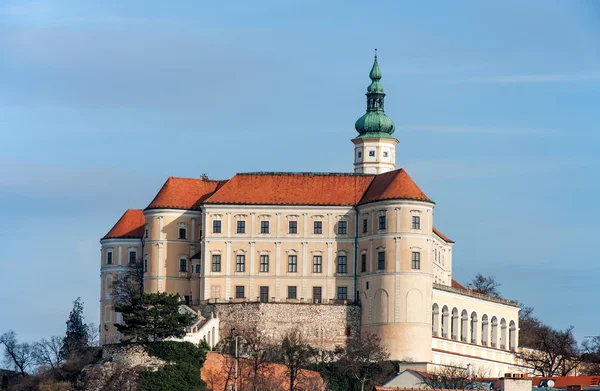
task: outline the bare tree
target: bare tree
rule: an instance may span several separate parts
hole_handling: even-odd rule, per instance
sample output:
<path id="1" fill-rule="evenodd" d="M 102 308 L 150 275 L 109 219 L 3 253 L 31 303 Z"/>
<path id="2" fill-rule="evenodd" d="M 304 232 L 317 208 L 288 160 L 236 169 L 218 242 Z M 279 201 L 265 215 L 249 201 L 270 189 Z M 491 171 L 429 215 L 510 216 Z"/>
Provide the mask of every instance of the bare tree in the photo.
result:
<path id="1" fill-rule="evenodd" d="M 35 362 L 40 369 L 49 369 L 55 371 L 58 369 L 63 360 L 62 352 L 63 342 L 63 338 L 58 336 L 53 336 L 49 339 L 43 339 L 33 344 L 33 355 Z"/>
<path id="2" fill-rule="evenodd" d="M 15 331 L 10 331 L 0 335 L 0 345 L 4 345 L 5 351 L 4 350 L 5 363 L 19 372 L 22 376 L 26 375 L 28 370 L 33 366 L 35 360 L 34 359 L 33 350 L 31 345 L 27 343 L 19 343 L 17 340 Z"/>
<path id="3" fill-rule="evenodd" d="M 600 375 L 600 336 L 596 336 L 592 337 L 588 337 L 583 341 L 582 345 L 583 353 L 581 357 L 583 362 L 583 369 L 586 375 L 595 376 Z"/>
<path id="4" fill-rule="evenodd" d="M 144 294 L 144 286 L 143 286 L 145 270 L 143 260 L 138 258 L 135 263 L 131 263 L 124 266 L 126 268 L 121 273 L 117 275 L 116 281 L 113 283 L 112 294 L 115 302 L 120 304 L 127 305 L 133 304 L 135 300 Z M 142 244 L 142 252 L 144 247 Z"/>
<path id="5" fill-rule="evenodd" d="M 248 358 L 249 364 L 251 390 L 256 391 L 263 382 L 264 372 L 269 361 L 273 356 L 273 347 L 266 335 L 255 328 L 245 328 L 240 330 L 241 344 L 241 356 Z"/>
<path id="6" fill-rule="evenodd" d="M 479 293 L 495 297 L 500 297 L 500 293 L 498 287 L 502 285 L 497 282 L 493 276 L 486 277 L 481 274 L 477 274 L 471 283 L 473 286 L 473 290 Z"/>
<path id="7" fill-rule="evenodd" d="M 338 363 L 339 371 L 357 380 L 361 385 L 361 391 L 373 387 L 375 383 L 383 381 L 386 375 L 390 371 L 392 364 L 388 361 L 389 355 L 381 343 L 381 339 L 373 333 L 366 332 L 350 340 Z"/>
<path id="8" fill-rule="evenodd" d="M 100 334 L 99 327 L 94 323 L 90 323 L 87 325 L 88 333 L 88 345 L 94 347 L 99 346 L 100 338 Z"/>
<path id="9" fill-rule="evenodd" d="M 297 386 L 301 372 L 301 368 L 312 362 L 314 355 L 314 349 L 305 342 L 299 330 L 295 329 L 285 334 L 279 348 L 278 357 L 281 363 L 287 367 L 286 372 L 289 382 L 289 391 L 294 391 L 298 389 Z"/>
<path id="10" fill-rule="evenodd" d="M 468 390 L 480 390 L 487 389 L 483 383 L 477 379 L 487 376 L 481 371 L 475 376 L 469 368 L 448 365 L 446 366 L 441 366 L 427 374 L 424 374 L 421 383 L 424 388 L 434 389 L 432 390 L 441 389 Z"/>
<path id="11" fill-rule="evenodd" d="M 522 349 L 516 353 L 516 357 L 522 360 L 524 365 L 529 367 L 537 373 L 544 377 L 557 376 L 567 376 L 579 366 L 580 362 L 580 352 L 573 334 L 573 327 L 570 327 L 565 330 L 556 330 L 546 325 L 540 324 L 530 331 L 532 340 L 530 349 Z"/>

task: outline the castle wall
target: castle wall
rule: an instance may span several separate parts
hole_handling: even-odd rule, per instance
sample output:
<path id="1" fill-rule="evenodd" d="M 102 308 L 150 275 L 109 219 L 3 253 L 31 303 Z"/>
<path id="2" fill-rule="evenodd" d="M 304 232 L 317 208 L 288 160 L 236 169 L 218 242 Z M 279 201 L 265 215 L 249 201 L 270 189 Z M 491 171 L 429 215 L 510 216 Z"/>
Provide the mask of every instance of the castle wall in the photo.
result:
<path id="1" fill-rule="evenodd" d="M 263 332 L 271 339 L 280 340 L 289 331 L 297 328 L 311 345 L 325 349 L 331 350 L 340 345 L 344 345 L 348 338 L 358 335 L 360 326 L 360 307 L 351 305 L 299 304 L 273 303 L 233 303 L 229 304 L 210 304 L 201 306 L 202 315 L 209 317 L 211 312 L 215 312 L 220 321 L 220 335 L 228 336 L 232 328 L 249 327 L 256 327 L 258 331 Z"/>

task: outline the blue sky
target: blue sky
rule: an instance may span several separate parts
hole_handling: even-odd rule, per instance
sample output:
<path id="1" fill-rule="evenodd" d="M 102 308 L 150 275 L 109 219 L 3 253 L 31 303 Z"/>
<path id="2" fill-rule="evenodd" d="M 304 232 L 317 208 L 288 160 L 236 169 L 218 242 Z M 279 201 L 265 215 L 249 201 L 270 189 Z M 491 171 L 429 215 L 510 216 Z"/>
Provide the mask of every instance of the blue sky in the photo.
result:
<path id="1" fill-rule="evenodd" d="M 99 322 L 99 240 L 127 208 L 144 208 L 169 176 L 227 178 L 240 171 L 352 171 L 353 122 L 363 114 L 373 50 L 377 46 L 386 93 L 386 113 L 396 122 L 397 166 L 404 167 L 436 205 L 435 225 L 457 242 L 454 251 L 455 278 L 464 284 L 478 272 L 498 278 L 503 295 L 534 307 L 537 315 L 557 329 L 573 324 L 578 338 L 599 333 L 600 314 L 591 305 L 600 295 L 598 253 L 595 249 L 600 213 L 598 98 L 600 91 L 600 5 L 592 1 L 458 1 L 448 2 L 254 1 L 201 2 L 197 1 L 0 1 L 0 210 L 0 333 L 12 328 L 26 341 L 63 333 L 73 299 L 83 297 L 87 321 Z"/>

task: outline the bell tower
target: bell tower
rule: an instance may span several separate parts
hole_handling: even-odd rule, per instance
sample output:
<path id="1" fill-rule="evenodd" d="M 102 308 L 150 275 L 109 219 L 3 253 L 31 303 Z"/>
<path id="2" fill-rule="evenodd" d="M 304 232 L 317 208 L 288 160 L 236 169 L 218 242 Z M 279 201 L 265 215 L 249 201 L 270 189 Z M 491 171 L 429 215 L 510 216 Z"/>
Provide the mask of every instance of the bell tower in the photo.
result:
<path id="1" fill-rule="evenodd" d="M 392 136 L 395 129 L 394 123 L 384 112 L 384 101 L 385 95 L 383 87 L 379 82 L 382 76 L 377 59 L 377 49 L 375 49 L 375 56 L 373 65 L 369 75 L 371 82 L 367 89 L 367 108 L 366 113 L 356 121 L 355 128 L 359 135 L 351 141 L 354 143 L 354 173 L 370 173 L 375 174 L 384 173 L 396 169 L 395 156 L 395 146 L 400 142 Z"/>

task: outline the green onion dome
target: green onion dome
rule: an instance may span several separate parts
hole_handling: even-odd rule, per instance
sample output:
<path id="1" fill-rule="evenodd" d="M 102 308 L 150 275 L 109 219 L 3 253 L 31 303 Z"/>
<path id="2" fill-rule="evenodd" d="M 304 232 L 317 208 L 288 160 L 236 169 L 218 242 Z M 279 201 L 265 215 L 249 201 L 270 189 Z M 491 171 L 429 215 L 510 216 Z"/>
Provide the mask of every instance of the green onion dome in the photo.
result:
<path id="1" fill-rule="evenodd" d="M 377 59 L 377 55 L 375 55 L 375 60 L 369 75 L 372 81 L 367 90 L 367 112 L 355 122 L 355 128 L 359 134 L 358 138 L 391 138 L 395 128 L 393 121 L 384 113 L 384 99 L 385 95 L 384 90 L 379 81 L 382 76 Z"/>

